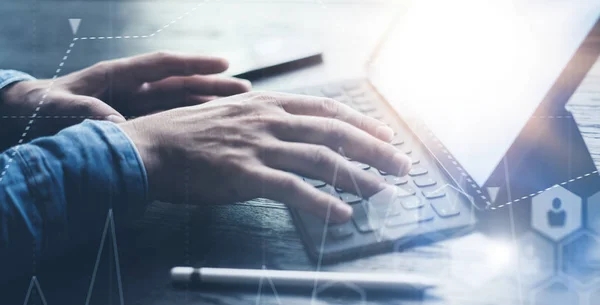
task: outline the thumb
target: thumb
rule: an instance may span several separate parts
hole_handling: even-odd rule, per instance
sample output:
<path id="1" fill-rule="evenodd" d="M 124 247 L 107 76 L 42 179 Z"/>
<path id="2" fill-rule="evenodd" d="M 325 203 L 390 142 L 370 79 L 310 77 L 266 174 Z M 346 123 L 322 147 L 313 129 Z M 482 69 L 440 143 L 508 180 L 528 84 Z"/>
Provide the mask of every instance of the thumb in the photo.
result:
<path id="1" fill-rule="evenodd" d="M 79 95 L 73 97 L 74 102 L 73 109 L 77 114 L 83 118 L 87 118 L 99 120 L 105 120 L 110 121 L 114 123 L 121 123 L 127 120 L 116 110 L 109 105 L 102 101 L 94 97 Z"/>

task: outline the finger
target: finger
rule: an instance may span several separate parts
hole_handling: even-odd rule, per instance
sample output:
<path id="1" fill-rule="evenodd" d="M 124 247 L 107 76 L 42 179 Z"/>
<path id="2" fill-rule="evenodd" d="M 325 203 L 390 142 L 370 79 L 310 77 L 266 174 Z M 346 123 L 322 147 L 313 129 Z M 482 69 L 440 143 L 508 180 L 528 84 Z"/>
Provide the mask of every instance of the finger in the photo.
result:
<path id="1" fill-rule="evenodd" d="M 104 62 L 91 68 L 90 72 L 93 73 L 99 72 L 112 77 L 115 83 L 123 82 L 127 84 L 136 83 L 141 84 L 147 82 L 152 82 L 173 76 L 186 76 L 198 74 L 213 74 L 225 71 L 228 67 L 228 62 L 222 58 L 192 55 L 187 55 L 163 52 L 154 53 Z"/>
<path id="2" fill-rule="evenodd" d="M 387 125 L 380 121 L 365 115 L 350 107 L 344 104 L 328 98 L 315 97 L 303 95 L 295 95 L 291 94 L 277 93 L 275 96 L 278 104 L 287 112 L 298 115 L 303 115 L 327 117 L 341 120 L 353 125 L 382 140 L 387 142 L 391 141 L 394 135 L 394 131 Z"/>
<path id="3" fill-rule="evenodd" d="M 347 160 L 339 154 L 324 146 L 311 144 L 281 142 L 281 145 L 275 145 L 268 148 L 264 156 L 264 163 L 270 167 L 289 172 L 293 172 L 309 178 L 319 179 L 344 190 L 353 193 L 362 197 L 367 198 L 380 191 L 384 186 L 384 179 L 361 169 Z"/>
<path id="4" fill-rule="evenodd" d="M 169 96 L 161 97 L 145 98 L 142 96 L 139 97 L 146 103 L 138 103 L 134 110 L 130 111 L 132 115 L 139 116 L 157 113 L 160 112 L 176 108 L 203 104 L 221 98 L 217 96 L 186 95 L 184 96 Z"/>
<path id="5" fill-rule="evenodd" d="M 306 116 L 292 116 L 286 120 L 284 124 L 278 124 L 279 128 L 275 127 L 274 131 L 277 137 L 285 141 L 309 143 L 323 145 L 328 147 L 337 152 L 341 149 L 344 154 L 353 159 L 368 164 L 385 171 L 400 176 L 407 174 L 411 166 L 411 162 L 410 158 L 390 144 L 373 137 L 364 131 L 343 121 L 329 118 Z"/>
<path id="6" fill-rule="evenodd" d="M 267 185 L 263 186 L 265 191 L 262 196 L 266 198 L 282 202 L 294 208 L 300 209 L 324 219 L 328 217 L 335 222 L 345 222 L 349 220 L 352 214 L 352 208 L 341 200 L 318 190 L 306 183 L 300 178 L 292 174 L 277 170 L 264 167 L 255 173 L 256 180 Z"/>
<path id="7" fill-rule="evenodd" d="M 67 117 L 71 117 L 80 121 L 85 119 L 106 120 L 116 123 L 121 123 L 127 121 L 120 113 L 110 106 L 102 101 L 94 97 L 62 93 L 55 95 L 51 100 L 60 102 L 51 104 L 56 104 L 59 109 L 55 109 L 55 113 L 60 113 Z"/>
<path id="8" fill-rule="evenodd" d="M 152 95 L 155 94 L 159 95 L 170 94 L 168 95 L 177 94 L 182 91 L 187 94 L 198 95 L 228 96 L 247 92 L 251 90 L 251 83 L 246 80 L 234 78 L 228 78 L 212 76 L 207 76 L 193 75 L 195 76 L 181 77 L 170 77 L 157 82 L 151 83 L 149 85 L 146 89 L 148 94 Z"/>
<path id="9" fill-rule="evenodd" d="M 190 106 L 197 105 L 212 101 L 221 98 L 218 96 L 201 96 L 197 95 L 199 96 L 189 96 L 187 97 L 185 102 L 186 106 Z"/>

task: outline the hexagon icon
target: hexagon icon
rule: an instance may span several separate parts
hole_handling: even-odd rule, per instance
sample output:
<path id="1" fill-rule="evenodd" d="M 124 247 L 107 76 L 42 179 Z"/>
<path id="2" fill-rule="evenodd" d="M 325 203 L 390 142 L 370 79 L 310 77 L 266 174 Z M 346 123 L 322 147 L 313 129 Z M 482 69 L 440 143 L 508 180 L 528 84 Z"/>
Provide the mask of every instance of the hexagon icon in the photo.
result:
<path id="1" fill-rule="evenodd" d="M 580 304 L 580 297 L 578 291 L 566 283 L 561 281 L 554 281 L 536 290 L 532 295 L 533 302 L 529 304 L 540 305 L 576 305 Z"/>
<path id="2" fill-rule="evenodd" d="M 566 240 L 561 249 L 561 253 L 562 257 L 561 262 L 561 271 L 567 276 L 577 281 L 581 284 L 586 285 L 600 280 L 600 240 L 591 234 L 587 233 L 582 233 Z"/>
<path id="3" fill-rule="evenodd" d="M 553 240 L 558 241 L 580 228 L 582 223 L 582 202 L 580 197 L 560 186 L 556 185 L 548 190 L 534 197 L 532 201 L 531 222 L 533 229 Z"/>
<path id="4" fill-rule="evenodd" d="M 595 232 L 596 234 L 600 234 L 600 191 L 588 198 L 587 203 L 587 225 L 590 230 Z"/>
<path id="5" fill-rule="evenodd" d="M 592 291 L 588 299 L 589 299 L 589 305 L 596 305 L 598 301 L 599 299 L 600 301 L 600 288 L 596 289 L 597 290 Z"/>
<path id="6" fill-rule="evenodd" d="M 519 278 L 521 283 L 528 287 L 532 287 L 550 278 L 554 275 L 555 263 L 555 255 L 554 246 L 550 242 L 536 234 L 530 232 L 518 239 L 517 243 L 515 268 L 515 275 Z"/>

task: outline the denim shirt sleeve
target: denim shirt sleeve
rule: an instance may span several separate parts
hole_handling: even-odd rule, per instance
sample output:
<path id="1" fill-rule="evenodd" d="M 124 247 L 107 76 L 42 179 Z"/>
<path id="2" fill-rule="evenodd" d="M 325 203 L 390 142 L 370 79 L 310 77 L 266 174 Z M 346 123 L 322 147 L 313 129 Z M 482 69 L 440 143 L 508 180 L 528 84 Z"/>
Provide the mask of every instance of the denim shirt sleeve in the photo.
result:
<path id="1" fill-rule="evenodd" d="M 40 261 L 58 256 L 72 248 L 88 243 L 98 244 L 109 210 L 116 226 L 131 223 L 132 219 L 143 214 L 147 198 L 147 178 L 143 164 L 133 144 L 121 129 L 113 123 L 87 120 L 80 124 L 66 129 L 54 136 L 37 139 L 30 143 L 11 148 L 0 155 L 0 264 L 0 283 L 15 275 L 33 274 Z"/>
<path id="2" fill-rule="evenodd" d="M 11 84 L 19 81 L 34 80 L 35 78 L 30 75 L 23 72 L 18 71 L 14 70 L 0 70 L 0 90 L 7 86 Z"/>

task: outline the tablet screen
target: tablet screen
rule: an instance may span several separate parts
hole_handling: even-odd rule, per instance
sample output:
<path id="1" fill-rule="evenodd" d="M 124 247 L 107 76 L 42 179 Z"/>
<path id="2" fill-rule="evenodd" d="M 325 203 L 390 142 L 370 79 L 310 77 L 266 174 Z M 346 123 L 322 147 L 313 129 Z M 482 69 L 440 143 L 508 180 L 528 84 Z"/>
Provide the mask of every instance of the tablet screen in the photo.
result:
<path id="1" fill-rule="evenodd" d="M 383 43 L 371 69 L 371 80 L 401 117 L 417 117 L 433 132 L 480 186 L 484 184 L 587 35 L 600 15 L 600 0 L 452 0 L 419 0 L 413 2 L 391 31 Z"/>

